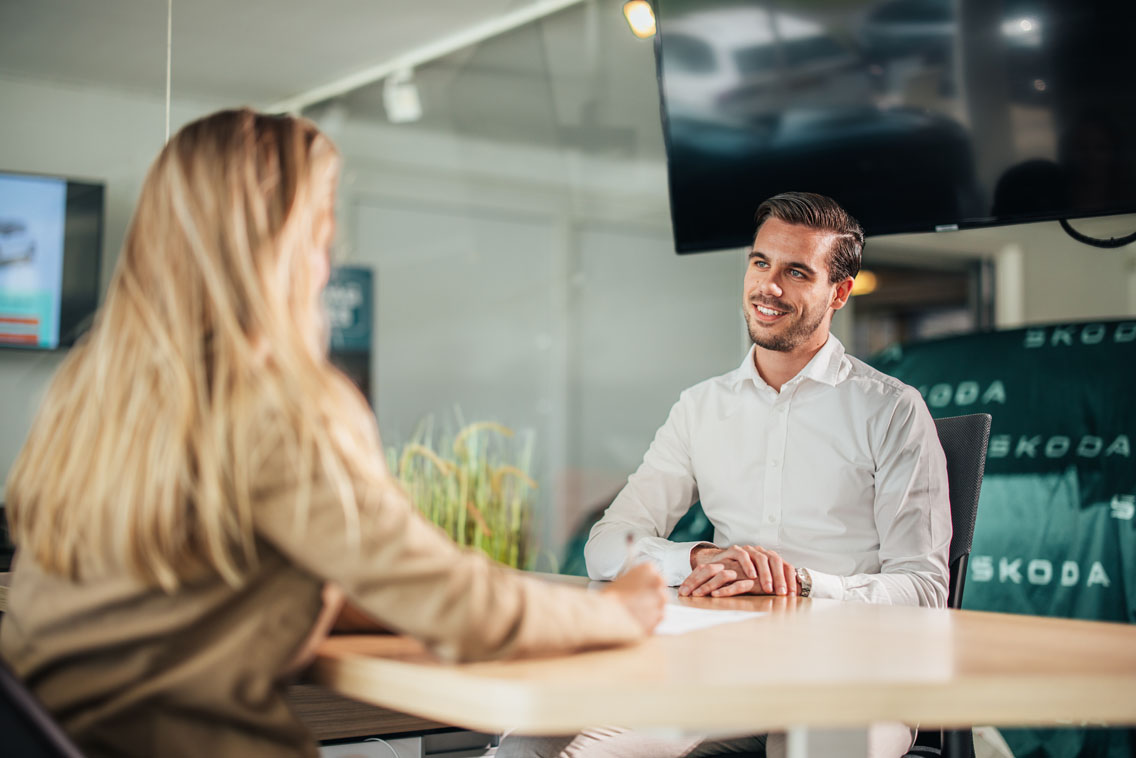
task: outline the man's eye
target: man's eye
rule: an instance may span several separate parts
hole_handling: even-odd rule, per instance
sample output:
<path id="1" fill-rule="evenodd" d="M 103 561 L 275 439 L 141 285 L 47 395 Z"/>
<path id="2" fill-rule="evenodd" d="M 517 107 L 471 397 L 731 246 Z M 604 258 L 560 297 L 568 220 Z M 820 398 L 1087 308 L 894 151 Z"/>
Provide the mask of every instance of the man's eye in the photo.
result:
<path id="1" fill-rule="evenodd" d="M 798 270 L 792 269 L 789 272 L 792 277 L 800 279 L 804 277 L 804 273 Z"/>

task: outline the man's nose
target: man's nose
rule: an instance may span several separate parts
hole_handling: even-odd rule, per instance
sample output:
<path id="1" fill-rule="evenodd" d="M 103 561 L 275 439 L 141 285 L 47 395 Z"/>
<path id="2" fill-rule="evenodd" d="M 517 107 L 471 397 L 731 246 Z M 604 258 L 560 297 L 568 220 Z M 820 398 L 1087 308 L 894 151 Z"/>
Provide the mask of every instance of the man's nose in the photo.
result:
<path id="1" fill-rule="evenodd" d="M 759 292 L 775 297 L 780 298 L 783 294 L 783 290 L 778 279 L 777 274 L 770 273 L 763 278 L 759 286 Z"/>

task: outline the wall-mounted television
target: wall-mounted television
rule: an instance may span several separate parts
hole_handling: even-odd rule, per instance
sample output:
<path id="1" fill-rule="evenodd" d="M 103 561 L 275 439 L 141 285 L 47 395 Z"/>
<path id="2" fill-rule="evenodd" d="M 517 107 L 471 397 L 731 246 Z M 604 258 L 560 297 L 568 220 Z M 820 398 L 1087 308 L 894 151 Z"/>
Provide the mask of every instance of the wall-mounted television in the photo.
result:
<path id="1" fill-rule="evenodd" d="M 104 185 L 58 177 L 18 173 L 0 173 L 0 347 L 49 350 L 70 346 L 89 325 L 97 306 L 98 297 L 104 200 Z"/>
<path id="2" fill-rule="evenodd" d="M 686 253 L 748 245 L 752 241 L 754 212 L 761 199 L 791 189 L 832 195 L 860 220 L 868 234 L 927 231 L 1136 212 L 1136 43 L 1136 2 L 1119 0 L 654 0 L 658 24 L 656 50 L 676 251 Z"/>

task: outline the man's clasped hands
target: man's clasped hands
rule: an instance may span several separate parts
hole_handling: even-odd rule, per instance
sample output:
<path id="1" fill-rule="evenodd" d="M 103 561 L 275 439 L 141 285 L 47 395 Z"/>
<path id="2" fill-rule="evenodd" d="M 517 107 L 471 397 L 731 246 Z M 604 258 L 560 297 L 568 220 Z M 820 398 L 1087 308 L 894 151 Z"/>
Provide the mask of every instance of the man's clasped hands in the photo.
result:
<path id="1" fill-rule="evenodd" d="M 679 587 L 679 596 L 695 596 L 727 597 L 744 594 L 765 595 L 797 595 L 799 590 L 795 568 L 772 550 L 752 545 L 735 545 L 723 549 L 707 544 L 694 547 L 690 555 L 692 571 Z"/>

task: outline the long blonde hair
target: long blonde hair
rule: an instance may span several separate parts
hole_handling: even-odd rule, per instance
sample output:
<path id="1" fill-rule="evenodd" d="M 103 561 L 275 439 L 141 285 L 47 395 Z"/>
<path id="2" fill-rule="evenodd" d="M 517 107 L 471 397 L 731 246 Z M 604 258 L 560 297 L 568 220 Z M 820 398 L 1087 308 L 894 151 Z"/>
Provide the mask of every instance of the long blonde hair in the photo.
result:
<path id="1" fill-rule="evenodd" d="M 350 533 L 359 515 L 355 491 L 361 477 L 380 487 L 394 486 L 381 461 L 377 431 L 358 394 L 327 362 L 314 260 L 328 241 L 340 157 L 328 139 L 306 120 L 262 115 L 246 109 L 219 112 L 187 125 L 172 138 L 150 168 L 104 303 L 89 335 L 65 360 L 53 381 L 7 483 L 8 514 L 18 548 L 47 570 L 78 578 L 80 566 L 123 566 L 142 580 L 172 591 L 193 574 L 211 569 L 235 586 L 256 560 L 251 478 L 269 453 L 287 455 L 297 476 L 297 523 L 306 515 L 311 479 L 325 476 L 341 497 Z"/>

